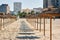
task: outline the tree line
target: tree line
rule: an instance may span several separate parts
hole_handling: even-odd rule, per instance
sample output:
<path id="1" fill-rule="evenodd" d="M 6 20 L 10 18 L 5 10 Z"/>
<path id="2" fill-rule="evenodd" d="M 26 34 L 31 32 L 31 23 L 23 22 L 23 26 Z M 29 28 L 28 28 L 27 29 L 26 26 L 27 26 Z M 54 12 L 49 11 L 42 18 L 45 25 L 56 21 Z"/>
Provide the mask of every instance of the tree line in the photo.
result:
<path id="1" fill-rule="evenodd" d="M 28 15 L 32 15 L 40 13 L 38 12 L 34 13 L 34 11 L 28 12 L 29 13 L 23 12 L 18 11 L 17 17 L 18 16 L 21 18 L 25 18 L 27 14 Z"/>

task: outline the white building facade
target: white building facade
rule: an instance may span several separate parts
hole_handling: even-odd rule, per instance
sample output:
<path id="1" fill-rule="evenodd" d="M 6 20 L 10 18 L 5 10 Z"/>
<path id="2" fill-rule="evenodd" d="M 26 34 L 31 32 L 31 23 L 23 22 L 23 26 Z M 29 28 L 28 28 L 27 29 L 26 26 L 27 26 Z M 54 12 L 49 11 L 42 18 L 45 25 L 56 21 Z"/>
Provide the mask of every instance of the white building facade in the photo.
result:
<path id="1" fill-rule="evenodd" d="M 44 10 L 42 8 L 33 8 L 34 13 L 40 13 Z"/>

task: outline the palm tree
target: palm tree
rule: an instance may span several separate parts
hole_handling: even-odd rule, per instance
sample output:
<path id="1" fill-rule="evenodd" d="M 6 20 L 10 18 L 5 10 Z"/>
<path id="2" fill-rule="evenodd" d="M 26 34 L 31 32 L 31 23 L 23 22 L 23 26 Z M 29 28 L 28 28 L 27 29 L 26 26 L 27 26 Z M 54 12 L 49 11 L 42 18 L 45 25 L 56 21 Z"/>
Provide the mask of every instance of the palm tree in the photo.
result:
<path id="1" fill-rule="evenodd" d="M 34 11 L 32 9 L 31 14 L 34 14 Z"/>

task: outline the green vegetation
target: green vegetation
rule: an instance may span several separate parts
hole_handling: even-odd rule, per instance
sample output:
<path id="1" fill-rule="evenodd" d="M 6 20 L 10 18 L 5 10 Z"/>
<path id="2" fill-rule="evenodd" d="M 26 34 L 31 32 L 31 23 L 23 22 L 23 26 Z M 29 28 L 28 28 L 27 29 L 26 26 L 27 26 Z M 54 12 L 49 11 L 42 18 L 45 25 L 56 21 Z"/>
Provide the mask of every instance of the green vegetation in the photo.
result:
<path id="1" fill-rule="evenodd" d="M 21 18 L 26 17 L 26 14 L 28 13 L 18 11 L 17 17 L 18 16 Z"/>
<path id="2" fill-rule="evenodd" d="M 21 18 L 25 18 L 27 16 L 25 15 L 30 15 L 39 14 L 39 12 L 34 13 L 34 11 L 28 12 L 29 13 L 23 12 L 18 11 L 17 17 L 18 16 Z"/>
<path id="3" fill-rule="evenodd" d="M 34 14 L 34 11 L 32 9 L 31 14 Z"/>

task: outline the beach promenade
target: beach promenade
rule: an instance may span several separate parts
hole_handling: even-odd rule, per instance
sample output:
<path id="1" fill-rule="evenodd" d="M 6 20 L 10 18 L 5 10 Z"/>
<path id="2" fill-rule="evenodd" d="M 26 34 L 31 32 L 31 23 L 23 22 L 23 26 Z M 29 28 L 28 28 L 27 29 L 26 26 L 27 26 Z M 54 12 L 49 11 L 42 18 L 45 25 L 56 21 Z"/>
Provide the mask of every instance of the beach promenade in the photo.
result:
<path id="1" fill-rule="evenodd" d="M 23 36 L 24 34 L 23 34 L 24 32 L 23 31 L 27 31 L 27 32 L 25 32 L 26 35 L 26 33 L 29 34 L 27 37 L 27 38 L 32 38 L 32 40 L 35 38 L 40 38 L 39 36 L 36 35 L 36 32 L 34 31 L 34 29 L 32 29 L 32 27 L 30 27 L 31 25 L 26 21 L 26 19 L 20 19 L 6 26 L 5 26 L 4 30 L 0 30 L 0 40 L 22 40 L 17 38 L 20 35 L 19 33 L 21 33 L 22 32 Z M 30 34 L 34 34 L 34 35 L 30 35 Z M 23 25 L 25 25 L 24 27 Z M 23 23 L 25 23 L 23 24 Z M 33 37 L 33 38 L 32 37 Z M 23 39 L 24 40 L 24 39 Z M 27 40 L 27 39 L 26 40 Z"/>
<path id="2" fill-rule="evenodd" d="M 47 19 L 46 28 L 46 33 L 45 37 L 43 31 L 44 33 L 43 29 L 43 25 L 44 26 L 42 21 L 42 29 L 40 33 L 40 30 L 36 30 L 36 25 L 34 24 L 38 22 L 36 22 L 33 20 L 31 18 L 29 23 L 25 18 L 21 18 L 16 21 L 6 26 L 5 26 L 4 30 L 0 30 L 0 40 L 49 40 L 50 39 L 49 34 L 49 19 Z M 59 33 L 60 27 L 60 22 L 59 21 L 60 19 L 56 19 L 55 22 L 53 19 L 53 34 L 52 32 L 53 36 L 53 40 L 60 40 L 60 31 Z M 38 24 L 38 26 L 40 26 L 39 23 Z"/>

